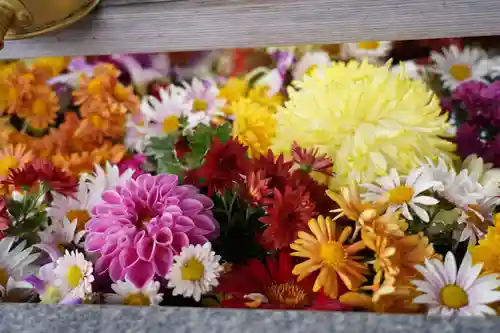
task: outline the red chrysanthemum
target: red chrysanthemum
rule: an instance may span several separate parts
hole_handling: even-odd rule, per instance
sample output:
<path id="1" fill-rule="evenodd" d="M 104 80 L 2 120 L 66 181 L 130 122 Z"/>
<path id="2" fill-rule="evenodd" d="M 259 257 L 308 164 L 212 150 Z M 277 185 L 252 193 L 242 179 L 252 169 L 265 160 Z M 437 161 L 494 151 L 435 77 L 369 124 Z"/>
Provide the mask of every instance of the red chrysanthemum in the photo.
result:
<path id="1" fill-rule="evenodd" d="M 272 194 L 272 190 L 269 189 L 268 185 L 270 178 L 264 178 L 265 173 L 263 170 L 251 171 L 246 177 L 246 181 L 245 182 L 246 186 L 244 190 L 243 197 L 248 199 L 249 202 L 255 207 L 261 204 L 264 198 L 265 198 Z"/>
<path id="2" fill-rule="evenodd" d="M 76 192 L 78 184 L 77 180 L 70 174 L 67 171 L 57 168 L 46 160 L 39 159 L 22 167 L 12 171 L 9 177 L 6 181 L 6 184 L 13 185 L 15 189 L 33 188 L 39 186 L 42 181 L 49 186 L 51 190 L 68 196 L 72 195 Z"/>
<path id="3" fill-rule="evenodd" d="M 9 228 L 11 221 L 10 216 L 7 209 L 7 203 L 4 197 L 0 197 L 0 240 L 4 238 L 5 234 L 3 233 Z"/>
<path id="4" fill-rule="evenodd" d="M 225 143 L 221 143 L 220 138 L 215 138 L 210 149 L 204 157 L 204 163 L 196 173 L 202 180 L 203 186 L 208 186 L 208 193 L 211 195 L 216 192 L 222 193 L 224 190 L 232 188 L 234 183 L 241 183 L 243 177 L 247 172 L 249 164 L 247 156 L 247 149 L 232 138 Z"/>
<path id="5" fill-rule="evenodd" d="M 174 146 L 177 158 L 182 159 L 186 156 L 185 155 L 192 152 L 191 148 L 189 146 L 187 138 L 185 136 L 181 136 L 177 141 Z"/>
<path id="6" fill-rule="evenodd" d="M 292 272 L 294 265 L 293 259 L 287 251 L 281 251 L 276 255 L 268 257 L 265 264 L 257 259 L 250 259 L 246 265 L 233 266 L 231 271 L 221 277 L 217 292 L 225 293 L 229 297 L 222 301 L 221 307 L 232 308 L 256 308 L 279 309 L 307 309 L 330 310 L 344 310 L 348 308 L 336 300 L 332 300 L 320 293 L 312 293 L 313 279 L 307 278 L 298 283 Z"/>
<path id="7" fill-rule="evenodd" d="M 267 207 L 267 215 L 260 218 L 260 222 L 268 226 L 263 233 L 261 240 L 265 248 L 269 250 L 287 248 L 297 237 L 297 232 L 309 229 L 307 223 L 316 213 L 314 204 L 311 200 L 309 194 L 304 187 L 293 188 L 287 185 L 282 193 L 275 187 L 272 198 L 265 199 L 264 203 Z"/>
<path id="8" fill-rule="evenodd" d="M 287 161 L 285 162 L 283 154 L 281 154 L 275 159 L 273 152 L 269 150 L 267 155 L 262 155 L 257 159 L 253 160 L 252 170 L 255 172 L 261 170 L 264 172 L 262 176 L 263 179 L 269 179 L 267 186 L 271 189 L 277 188 L 278 190 L 283 191 L 286 185 L 288 184 L 290 176 L 290 170 L 293 165 L 293 161 Z"/>
<path id="9" fill-rule="evenodd" d="M 296 163 L 300 166 L 300 168 L 308 172 L 314 171 L 323 173 L 327 175 L 332 175 L 332 170 L 333 163 L 331 160 L 326 154 L 322 155 L 318 155 L 319 149 L 304 149 L 299 146 L 296 142 L 293 142 L 291 151 L 293 160 Z"/>
<path id="10" fill-rule="evenodd" d="M 320 184 L 315 181 L 308 173 L 300 169 L 293 171 L 287 184 L 293 188 L 304 187 L 314 205 L 317 214 L 328 215 L 333 209 L 337 208 L 335 202 L 330 199 L 326 193 L 328 187 L 324 184 Z"/>

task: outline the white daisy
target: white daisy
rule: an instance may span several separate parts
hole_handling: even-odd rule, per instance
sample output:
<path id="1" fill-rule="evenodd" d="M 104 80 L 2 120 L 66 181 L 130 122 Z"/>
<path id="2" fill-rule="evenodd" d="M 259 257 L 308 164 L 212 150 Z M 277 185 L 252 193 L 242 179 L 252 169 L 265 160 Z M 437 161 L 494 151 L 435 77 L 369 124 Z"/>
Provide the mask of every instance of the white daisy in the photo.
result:
<path id="1" fill-rule="evenodd" d="M 488 66 L 487 55 L 482 49 L 476 48 L 466 47 L 461 51 L 456 45 L 452 45 L 448 48 L 442 48 L 442 54 L 437 52 L 431 52 L 431 58 L 435 64 L 434 71 L 440 75 L 444 87 L 452 90 L 456 88 L 460 83 L 471 80 L 481 80 L 487 73 L 489 69 Z"/>
<path id="2" fill-rule="evenodd" d="M 12 237 L 6 237 L 0 241 L 0 293 L 3 295 L 11 289 L 16 288 L 16 284 L 22 282 L 25 276 L 32 273 L 35 269 L 31 264 L 38 258 L 39 254 L 37 253 L 32 253 L 32 247 L 26 248 L 26 240 L 13 247 L 16 239 Z"/>
<path id="3" fill-rule="evenodd" d="M 472 265 L 472 260 L 471 255 L 467 252 L 457 272 L 457 265 L 454 255 L 449 251 L 445 258 L 444 264 L 440 261 L 436 259 L 426 259 L 424 266 L 417 265 L 416 268 L 423 276 L 425 280 L 418 280 L 412 281 L 423 294 L 415 298 L 413 302 L 419 304 L 426 304 L 428 307 L 428 314 L 433 315 L 451 316 L 456 314 L 461 315 L 474 315 L 476 316 L 493 315 L 497 313 L 487 305 L 500 300 L 500 292 L 496 290 L 500 285 L 499 274 L 494 274 L 484 275 L 479 277 L 483 264 Z"/>
<path id="4" fill-rule="evenodd" d="M 188 116 L 188 121 L 187 128 L 191 129 L 200 124 L 209 125 L 214 117 L 219 116 L 223 116 L 224 114 L 221 110 L 225 104 L 224 100 L 218 98 L 219 94 L 219 90 L 216 84 L 211 80 L 201 80 L 194 78 L 190 84 L 184 83 L 186 89 L 188 101 L 192 101 L 192 109 Z"/>
<path id="5" fill-rule="evenodd" d="M 115 293 L 111 293 L 105 294 L 105 299 L 106 303 L 117 304 L 141 306 L 153 305 L 157 305 L 163 300 L 163 294 L 158 292 L 160 288 L 160 282 L 151 280 L 146 285 L 141 288 L 137 288 L 134 284 L 128 281 L 118 281 L 112 284 L 111 287 Z"/>
<path id="6" fill-rule="evenodd" d="M 173 289 L 173 295 L 182 295 L 185 297 L 193 297 L 196 301 L 200 301 L 201 295 L 206 293 L 218 285 L 218 279 L 224 267 L 219 263 L 221 257 L 211 250 L 211 244 L 207 243 L 204 245 L 190 245 L 182 249 L 180 255 L 174 256 L 174 262 L 170 271 L 165 277 L 168 281 L 168 287 Z"/>
<path id="7" fill-rule="evenodd" d="M 493 213 L 496 206 L 500 203 L 499 199 L 495 197 L 484 198 L 462 208 L 462 212 L 461 215 L 457 221 L 459 226 L 459 228 L 455 230 L 454 238 L 461 242 L 469 239 L 469 244 L 473 245 L 476 244 L 479 239 L 482 239 L 487 232 L 488 227 L 493 225 Z"/>
<path id="8" fill-rule="evenodd" d="M 102 194 L 106 191 L 113 189 L 117 186 L 123 186 L 127 181 L 131 179 L 135 171 L 131 169 L 129 169 L 122 173 L 120 173 L 118 166 L 106 162 L 105 169 L 98 165 L 95 165 L 95 169 L 93 175 L 85 174 L 82 176 L 84 181 L 88 183 L 89 192 L 88 207 L 92 207 L 102 202 Z"/>
<path id="9" fill-rule="evenodd" d="M 492 163 L 484 163 L 483 159 L 475 155 L 469 155 L 463 162 L 462 169 L 467 169 L 471 178 L 475 181 L 482 185 L 483 189 L 484 196 L 488 197 L 499 196 L 500 194 L 500 169 L 494 168 Z"/>
<path id="10" fill-rule="evenodd" d="M 331 65 L 331 61 L 330 57 L 328 53 L 323 51 L 317 51 L 315 52 L 308 52 L 303 55 L 301 59 L 297 62 L 293 71 L 293 78 L 296 80 L 301 80 L 305 74 L 310 74 L 314 70 L 323 68 L 327 67 Z"/>
<path id="11" fill-rule="evenodd" d="M 423 192 L 432 189 L 435 184 L 427 171 L 422 168 L 418 168 L 411 171 L 407 177 L 400 177 L 396 169 L 391 169 L 389 175 L 378 178 L 376 182 L 381 186 L 367 184 L 363 185 L 367 190 L 363 197 L 370 201 L 375 202 L 380 199 L 386 198 L 389 203 L 388 212 L 393 213 L 397 211 L 401 211 L 404 217 L 410 220 L 413 219 L 409 209 L 415 212 L 417 216 L 425 222 L 429 222 L 429 216 L 426 210 L 420 206 L 425 206 L 436 205 L 439 201 L 432 197 L 420 194 Z"/>
<path id="12" fill-rule="evenodd" d="M 390 68 L 393 73 L 400 73 L 404 68 L 404 72 L 408 75 L 407 76 L 413 79 L 421 79 L 421 74 L 423 70 L 423 66 L 418 65 L 415 61 L 409 60 L 408 61 L 404 61 L 394 65 Z"/>
<path id="13" fill-rule="evenodd" d="M 150 142 L 150 140 L 154 133 L 154 131 L 148 130 L 150 121 L 146 121 L 144 116 L 141 114 L 136 115 L 128 115 L 127 121 L 125 125 L 126 129 L 124 141 L 125 146 L 130 150 L 135 151 L 139 153 L 143 153 Z"/>
<path id="14" fill-rule="evenodd" d="M 353 58 L 361 60 L 365 58 L 372 62 L 377 62 L 380 58 L 384 58 L 388 55 L 392 48 L 392 42 L 388 41 L 363 41 L 365 42 L 349 43 L 343 44 L 342 51 L 342 58 Z"/>
<path id="15" fill-rule="evenodd" d="M 187 91 L 183 88 L 171 84 L 168 88 L 159 90 L 160 99 L 159 100 L 152 96 L 147 96 L 143 98 L 141 105 L 141 112 L 145 119 L 144 129 L 148 136 L 165 136 L 177 131 L 180 130 L 182 118 L 188 118 L 193 106 L 193 101 L 188 98 Z"/>
<path id="16" fill-rule="evenodd" d="M 91 282 L 95 281 L 92 274 L 93 270 L 92 263 L 86 260 L 82 253 L 75 251 L 70 252 L 66 251 L 64 256 L 59 258 L 56 263 L 56 267 L 54 269 L 54 285 L 60 289 L 63 294 L 70 293 L 77 297 L 83 298 L 92 292 Z"/>
<path id="17" fill-rule="evenodd" d="M 70 222 L 66 217 L 62 221 L 58 220 L 53 220 L 51 225 L 38 233 L 41 241 L 37 244 L 35 246 L 43 250 L 49 254 L 52 260 L 57 260 L 63 253 L 65 248 L 79 244 L 85 233 L 85 229 L 78 230 L 82 224 L 84 228 L 85 223 L 81 223 L 76 219 Z"/>

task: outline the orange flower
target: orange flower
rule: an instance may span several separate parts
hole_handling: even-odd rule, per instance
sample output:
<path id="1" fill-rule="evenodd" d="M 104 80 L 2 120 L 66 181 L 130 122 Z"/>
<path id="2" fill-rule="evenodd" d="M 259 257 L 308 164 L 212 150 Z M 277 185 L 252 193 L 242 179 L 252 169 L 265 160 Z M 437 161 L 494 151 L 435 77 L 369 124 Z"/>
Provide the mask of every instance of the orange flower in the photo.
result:
<path id="1" fill-rule="evenodd" d="M 21 117 L 28 121 L 31 127 L 37 129 L 43 129 L 54 123 L 59 109 L 59 100 L 55 92 L 47 85 L 38 85 L 33 88 L 29 99 L 24 100 L 20 105 L 17 114 Z"/>
<path id="2" fill-rule="evenodd" d="M 139 98 L 135 96 L 131 87 L 126 87 L 118 81 L 120 71 L 110 64 L 98 64 L 94 70 L 94 77 L 92 78 L 83 75 L 81 79 L 80 89 L 74 92 L 75 104 L 81 106 L 80 110 L 84 118 L 89 118 L 91 115 L 96 113 L 104 118 L 108 118 L 112 114 L 125 114 L 129 112 L 133 113 L 137 113 L 139 109 Z"/>
<path id="3" fill-rule="evenodd" d="M 33 155 L 31 151 L 24 145 L 21 144 L 13 145 L 12 144 L 7 147 L 0 150 L 0 194 L 5 195 L 8 191 L 7 187 L 3 182 L 7 179 L 13 169 L 16 169 L 31 161 L 33 159 Z"/>
<path id="4" fill-rule="evenodd" d="M 358 183 L 354 183 L 348 187 L 344 187 L 340 189 L 340 193 L 337 193 L 330 190 L 327 191 L 327 195 L 334 201 L 338 204 L 339 207 L 340 208 L 332 211 L 339 214 L 335 218 L 335 220 L 341 217 L 345 216 L 351 220 L 358 221 L 360 216 L 365 210 L 374 208 L 374 205 L 368 203 L 364 203 L 361 198 Z"/>
<path id="5" fill-rule="evenodd" d="M 309 259 L 293 267 L 293 274 L 298 275 L 298 281 L 300 281 L 316 270 L 320 270 L 313 287 L 313 291 L 318 292 L 322 287 L 325 294 L 332 298 L 338 298 L 338 276 L 349 290 L 356 290 L 366 279 L 364 275 L 368 274 L 368 269 L 366 264 L 357 261 L 361 258 L 354 255 L 365 247 L 364 241 L 359 241 L 353 244 L 349 245 L 344 244 L 352 232 L 352 227 L 347 227 L 343 228 L 339 236 L 336 231 L 336 223 L 328 217 L 319 216 L 316 220 L 314 219 L 310 220 L 308 224 L 312 234 L 300 231 L 298 233 L 299 238 L 289 246 L 296 251 L 290 255 Z"/>
<path id="6" fill-rule="evenodd" d="M 3 117 L 1 118 L 0 119 L 0 148 L 3 147 L 9 143 L 11 137 L 14 132 L 14 128 L 10 125 L 9 120 L 7 117 Z"/>

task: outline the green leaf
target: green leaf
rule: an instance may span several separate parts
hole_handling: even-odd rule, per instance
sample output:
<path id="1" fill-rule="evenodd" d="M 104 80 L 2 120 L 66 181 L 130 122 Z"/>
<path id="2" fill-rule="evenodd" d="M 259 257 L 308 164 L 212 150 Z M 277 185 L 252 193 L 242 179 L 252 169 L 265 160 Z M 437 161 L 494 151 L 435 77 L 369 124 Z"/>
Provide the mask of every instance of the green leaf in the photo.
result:
<path id="1" fill-rule="evenodd" d="M 191 149 L 191 153 L 186 157 L 186 161 L 190 168 L 196 168 L 200 167 L 203 161 L 203 158 L 210 148 L 215 137 L 219 138 L 220 141 L 224 143 L 228 141 L 231 137 L 231 132 L 230 125 L 227 123 L 220 126 L 214 127 L 209 126 L 205 125 L 199 125 L 193 133 L 187 137 L 189 148 Z"/>
<path id="2" fill-rule="evenodd" d="M 147 150 L 148 155 L 152 156 L 156 159 L 158 172 L 163 173 L 177 174 L 182 179 L 184 174 L 184 167 L 182 163 L 178 160 L 175 149 L 175 144 L 177 141 L 180 133 L 176 133 L 173 135 L 171 135 L 164 137 L 151 138 L 151 143 Z"/>

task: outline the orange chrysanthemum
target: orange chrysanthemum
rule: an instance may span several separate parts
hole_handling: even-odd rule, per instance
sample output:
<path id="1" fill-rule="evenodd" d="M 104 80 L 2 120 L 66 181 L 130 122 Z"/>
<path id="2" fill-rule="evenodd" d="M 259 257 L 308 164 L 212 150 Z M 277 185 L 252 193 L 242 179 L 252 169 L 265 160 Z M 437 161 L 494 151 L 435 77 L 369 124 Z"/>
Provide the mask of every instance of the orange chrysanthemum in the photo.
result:
<path id="1" fill-rule="evenodd" d="M 0 194 L 5 195 L 8 191 L 8 186 L 3 182 L 7 179 L 11 172 L 13 170 L 23 166 L 29 162 L 33 159 L 33 155 L 31 151 L 24 145 L 19 144 L 15 145 L 12 144 L 0 150 Z"/>
<path id="2" fill-rule="evenodd" d="M 10 141 L 11 136 L 14 132 L 14 128 L 10 125 L 9 120 L 7 117 L 1 117 L 0 120 L 0 147 L 3 147 L 7 145 Z"/>
<path id="3" fill-rule="evenodd" d="M 84 118 L 88 118 L 96 113 L 107 119 L 112 114 L 125 114 L 129 112 L 136 113 L 139 108 L 139 98 L 135 96 L 131 87 L 126 87 L 117 80 L 121 72 L 110 64 L 98 64 L 94 70 L 94 77 L 90 78 L 84 75 L 82 76 L 79 90 L 75 91 L 73 94 L 75 98 L 75 104 L 80 106 L 80 110 Z"/>
<path id="4" fill-rule="evenodd" d="M 365 247 L 364 241 L 359 241 L 353 244 L 345 244 L 352 231 L 352 227 L 344 227 L 339 235 L 336 229 L 337 225 L 331 218 L 320 216 L 316 219 L 310 220 L 308 224 L 312 234 L 301 231 L 297 233 L 299 238 L 289 246 L 296 251 L 290 255 L 309 259 L 293 267 L 293 274 L 298 275 L 298 281 L 302 280 L 313 272 L 319 269 L 319 273 L 313 287 L 313 291 L 318 292 L 322 287 L 325 294 L 332 298 L 338 298 L 338 276 L 349 290 L 355 290 L 359 288 L 362 283 L 366 281 L 365 275 L 368 274 L 368 270 L 367 265 L 358 261 L 361 258 L 354 255 Z"/>

